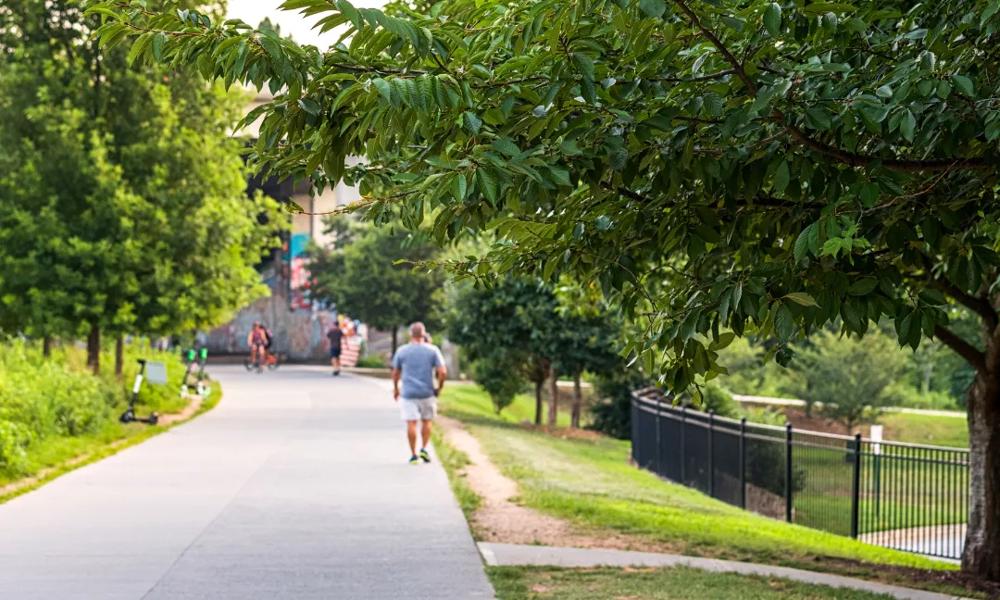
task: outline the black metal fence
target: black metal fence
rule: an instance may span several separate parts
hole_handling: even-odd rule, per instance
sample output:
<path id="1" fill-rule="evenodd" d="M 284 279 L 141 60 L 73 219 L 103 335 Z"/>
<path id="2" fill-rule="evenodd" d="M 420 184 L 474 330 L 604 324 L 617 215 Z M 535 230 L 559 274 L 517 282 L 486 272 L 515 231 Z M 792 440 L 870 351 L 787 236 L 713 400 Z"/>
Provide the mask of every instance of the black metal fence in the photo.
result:
<path id="1" fill-rule="evenodd" d="M 632 412 L 632 457 L 638 465 L 670 480 L 690 486 L 716 498 L 754 512 L 895 549 L 952 559 L 960 559 L 968 513 L 969 485 L 969 452 L 961 449 L 867 440 L 858 435 L 853 437 L 734 420 L 673 405 L 653 388 L 633 393 Z"/>

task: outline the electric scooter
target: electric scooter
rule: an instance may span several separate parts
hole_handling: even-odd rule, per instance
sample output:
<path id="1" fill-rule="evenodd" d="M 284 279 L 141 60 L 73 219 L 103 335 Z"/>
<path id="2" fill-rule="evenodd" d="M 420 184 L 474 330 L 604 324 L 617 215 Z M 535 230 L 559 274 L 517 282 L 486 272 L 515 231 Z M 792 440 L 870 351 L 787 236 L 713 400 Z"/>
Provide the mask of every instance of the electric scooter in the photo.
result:
<path id="1" fill-rule="evenodd" d="M 146 359 L 137 359 L 140 367 L 133 385 L 132 392 L 128 406 L 120 417 L 120 422 L 124 423 L 137 422 L 142 422 L 152 425 L 156 425 L 158 421 L 158 415 L 154 412 L 147 417 L 137 417 L 135 411 L 135 405 L 138 400 L 139 393 L 145 376 L 146 363 Z"/>

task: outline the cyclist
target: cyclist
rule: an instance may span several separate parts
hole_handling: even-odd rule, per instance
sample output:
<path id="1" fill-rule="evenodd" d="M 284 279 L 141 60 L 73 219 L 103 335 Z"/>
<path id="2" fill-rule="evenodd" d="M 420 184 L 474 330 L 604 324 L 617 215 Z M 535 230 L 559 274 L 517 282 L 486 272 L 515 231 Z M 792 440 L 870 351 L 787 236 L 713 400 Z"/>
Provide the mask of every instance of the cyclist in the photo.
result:
<path id="1" fill-rule="evenodd" d="M 247 343 L 250 349 L 250 354 L 251 364 L 258 364 L 258 361 L 264 361 L 266 357 L 268 337 L 266 330 L 259 322 L 254 322 L 253 326 L 247 338 Z"/>

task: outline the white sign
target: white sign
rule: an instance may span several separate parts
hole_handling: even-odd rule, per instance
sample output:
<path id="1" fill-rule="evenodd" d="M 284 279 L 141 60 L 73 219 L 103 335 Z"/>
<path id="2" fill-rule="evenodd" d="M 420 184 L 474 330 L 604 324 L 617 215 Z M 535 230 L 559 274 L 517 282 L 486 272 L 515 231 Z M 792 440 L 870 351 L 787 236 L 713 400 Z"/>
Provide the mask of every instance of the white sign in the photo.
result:
<path id="1" fill-rule="evenodd" d="M 883 425 L 871 425 L 870 430 L 870 439 L 873 443 L 873 454 L 878 455 L 881 453 L 881 445 L 879 442 L 883 441 Z"/>
<path id="2" fill-rule="evenodd" d="M 157 385 L 162 385 L 167 383 L 167 372 L 165 364 L 161 362 L 148 361 L 146 364 L 145 373 L 145 378 L 149 383 Z"/>

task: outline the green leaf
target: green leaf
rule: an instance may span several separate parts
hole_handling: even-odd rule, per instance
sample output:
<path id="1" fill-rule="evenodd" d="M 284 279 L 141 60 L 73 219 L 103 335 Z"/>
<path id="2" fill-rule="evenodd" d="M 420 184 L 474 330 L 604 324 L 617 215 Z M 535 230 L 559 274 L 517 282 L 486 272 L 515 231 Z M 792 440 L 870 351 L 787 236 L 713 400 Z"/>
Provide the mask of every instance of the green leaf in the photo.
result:
<path id="1" fill-rule="evenodd" d="M 881 98 L 887 99 L 893 97 L 893 91 L 891 87 L 887 84 L 879 87 L 876 91 L 876 95 Z"/>
<path id="2" fill-rule="evenodd" d="M 792 301 L 802 306 L 819 308 L 819 305 L 816 301 L 810 294 L 803 292 L 792 292 L 784 296 L 784 298 Z"/>
<path id="3" fill-rule="evenodd" d="M 899 125 L 901 133 L 906 140 L 912 142 L 914 138 L 914 132 L 916 125 L 916 121 L 915 117 L 911 111 L 907 109 Z"/>
<path id="4" fill-rule="evenodd" d="M 957 89 L 963 94 L 970 97 L 974 97 L 974 86 L 972 80 L 967 76 L 955 74 L 951 78 Z"/>
<path id="5" fill-rule="evenodd" d="M 372 83 L 375 87 L 379 93 L 387 102 L 392 103 L 392 98 L 391 87 L 389 83 L 385 80 L 381 78 L 372 79 Z"/>
<path id="6" fill-rule="evenodd" d="M 772 1 L 765 9 L 763 17 L 763 21 L 766 29 L 772 37 L 777 37 L 780 33 L 781 29 L 782 13 L 780 5 Z"/>
<path id="7" fill-rule="evenodd" d="M 855 296 L 862 296 L 867 295 L 874 291 L 878 284 L 878 280 L 873 277 L 868 277 L 859 280 L 850 285 L 848 289 L 848 294 Z"/>
<path id="8" fill-rule="evenodd" d="M 458 172 L 452 182 L 452 194 L 458 202 L 463 202 L 467 193 L 467 182 L 465 174 L 462 172 Z"/>
<path id="9" fill-rule="evenodd" d="M 774 321 L 775 331 L 779 338 L 783 340 L 788 340 L 795 334 L 797 327 L 791 311 L 786 305 L 780 304 L 776 311 Z"/>
<path id="10" fill-rule="evenodd" d="M 471 133 L 475 135 L 479 133 L 482 126 L 482 120 L 474 113 L 470 111 L 463 112 L 463 123 L 466 129 Z"/>
<path id="11" fill-rule="evenodd" d="M 639 5 L 640 10 L 649 17 L 656 18 L 662 17 L 666 10 L 666 4 L 665 0 L 640 0 Z"/>
<path id="12" fill-rule="evenodd" d="M 787 161 L 783 160 L 775 171 L 773 182 L 773 187 L 776 194 L 782 194 L 787 187 L 790 181 L 790 170 Z"/>

